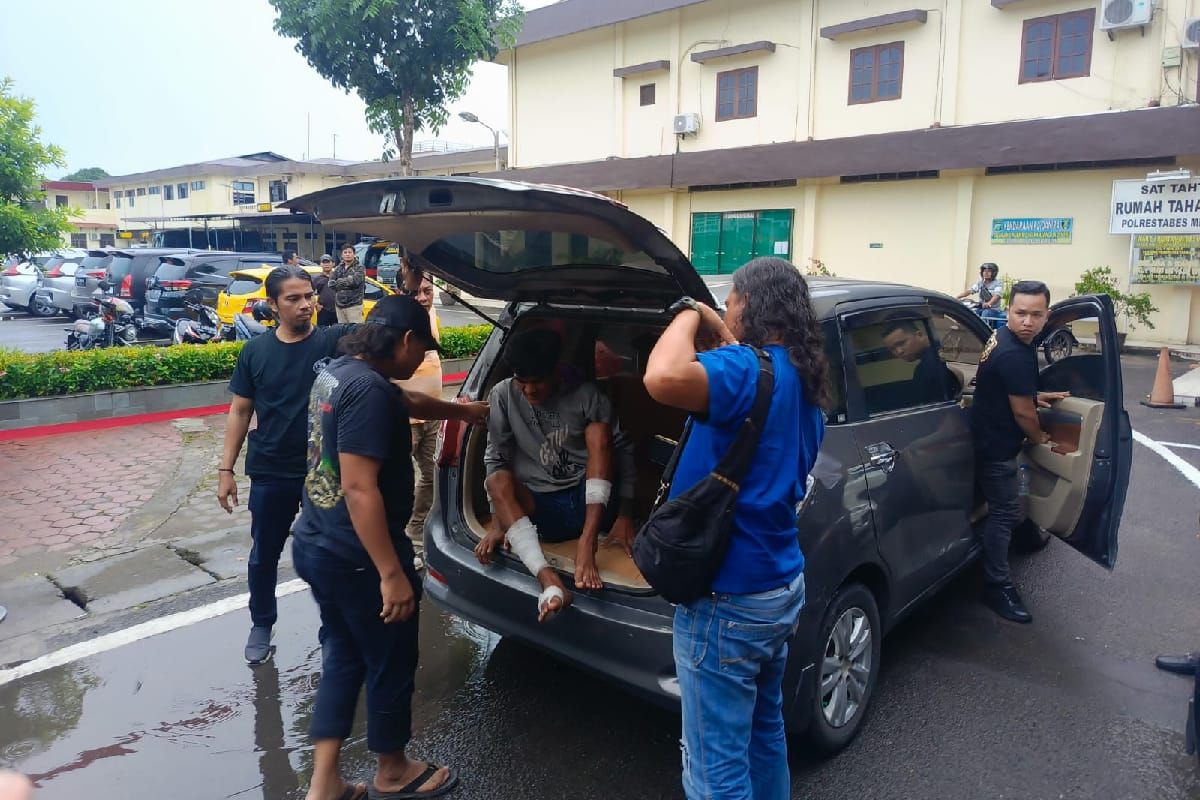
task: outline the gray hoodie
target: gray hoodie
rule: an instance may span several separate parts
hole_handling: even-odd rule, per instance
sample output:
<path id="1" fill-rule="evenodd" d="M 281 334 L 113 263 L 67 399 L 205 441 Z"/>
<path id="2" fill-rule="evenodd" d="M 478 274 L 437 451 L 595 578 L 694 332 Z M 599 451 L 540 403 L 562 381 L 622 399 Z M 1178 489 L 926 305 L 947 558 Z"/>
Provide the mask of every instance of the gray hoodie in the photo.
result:
<path id="1" fill-rule="evenodd" d="M 519 482 L 535 493 L 547 493 L 575 487 L 586 478 L 587 451 L 585 436 L 586 426 L 593 422 L 609 423 L 613 429 L 614 486 L 622 500 L 631 500 L 634 495 L 636 477 L 632 442 L 619 428 L 610 402 L 593 382 L 587 381 L 573 387 L 562 385 L 539 407 L 531 406 L 510 377 L 497 384 L 489 394 L 490 412 L 488 427 L 489 436 L 485 456 L 486 472 L 489 476 L 501 468 L 511 470 Z"/>

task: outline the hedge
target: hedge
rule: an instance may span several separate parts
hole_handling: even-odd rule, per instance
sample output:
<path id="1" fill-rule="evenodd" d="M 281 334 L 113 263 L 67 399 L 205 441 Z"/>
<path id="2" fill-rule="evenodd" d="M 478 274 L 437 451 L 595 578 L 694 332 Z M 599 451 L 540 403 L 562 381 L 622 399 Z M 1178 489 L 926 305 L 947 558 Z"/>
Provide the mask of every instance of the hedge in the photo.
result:
<path id="1" fill-rule="evenodd" d="M 26 353 L 0 347 L 0 400 L 50 396 L 225 379 L 231 375 L 243 342 L 204 345 L 179 345 L 167 347 L 143 346 L 80 351 L 63 350 L 44 353 Z M 444 358 L 460 358 L 473 356 L 481 349 L 491 331 L 490 324 L 443 329 L 441 333 Z"/>

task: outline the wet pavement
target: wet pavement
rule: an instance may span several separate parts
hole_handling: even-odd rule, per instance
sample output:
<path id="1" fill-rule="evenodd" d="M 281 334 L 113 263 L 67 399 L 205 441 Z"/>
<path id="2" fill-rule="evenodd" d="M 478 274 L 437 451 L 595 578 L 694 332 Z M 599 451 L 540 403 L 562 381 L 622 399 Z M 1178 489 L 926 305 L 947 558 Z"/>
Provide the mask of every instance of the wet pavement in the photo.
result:
<path id="1" fill-rule="evenodd" d="M 969 569 L 896 630 L 884 643 L 882 671 L 870 714 L 858 739 L 838 757 L 824 762 L 808 758 L 798 742 L 793 749 L 794 798 L 1200 798 L 1200 769 L 1183 752 L 1183 718 L 1189 681 L 1153 669 L 1154 654 L 1200 646 L 1200 610 L 1194 589 L 1200 582 L 1200 489 L 1148 448 L 1137 445 L 1116 570 L 1109 574 L 1054 541 L 1043 553 L 1014 557 L 1014 571 L 1036 619 L 1031 627 L 1004 624 L 978 605 L 979 572 Z M 311 768 L 311 751 L 305 736 L 319 665 L 316 611 L 306 590 L 282 599 L 274 662 L 254 670 L 239 657 L 249 620 L 241 609 L 0 685 L 0 761 L 36 777 L 39 798 L 125 798 L 148 794 L 177 798 L 299 798 Z M 457 798 L 678 798 L 678 717 L 589 674 L 445 615 L 428 602 L 422 608 L 421 656 L 412 753 L 451 765 L 463 775 Z M 238 580 L 214 580 L 197 590 L 121 611 L 52 623 L 43 652 L 219 600 L 243 590 Z M 1136 430 L 1160 442 L 1199 443 L 1200 410 L 1158 411 L 1135 405 L 1152 380 L 1154 359 L 1126 359 L 1127 404 Z M 371 774 L 361 715 L 346 757 L 346 775 L 364 780 Z M 5 631 L 0 624 L 0 662 L 11 661 Z M 1192 465 L 1197 451 L 1175 450 Z"/>

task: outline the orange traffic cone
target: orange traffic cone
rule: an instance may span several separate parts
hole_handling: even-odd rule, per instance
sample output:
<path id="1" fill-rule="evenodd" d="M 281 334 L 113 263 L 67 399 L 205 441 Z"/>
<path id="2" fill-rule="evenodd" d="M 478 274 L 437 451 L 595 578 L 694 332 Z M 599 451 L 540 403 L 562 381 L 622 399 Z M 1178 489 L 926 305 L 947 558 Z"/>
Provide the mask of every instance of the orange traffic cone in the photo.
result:
<path id="1" fill-rule="evenodd" d="M 1175 402 L 1174 389 L 1169 366 L 1170 360 L 1168 347 L 1161 347 L 1155 380 L 1148 400 L 1141 401 L 1142 405 L 1154 408 L 1181 409 L 1185 406 Z"/>

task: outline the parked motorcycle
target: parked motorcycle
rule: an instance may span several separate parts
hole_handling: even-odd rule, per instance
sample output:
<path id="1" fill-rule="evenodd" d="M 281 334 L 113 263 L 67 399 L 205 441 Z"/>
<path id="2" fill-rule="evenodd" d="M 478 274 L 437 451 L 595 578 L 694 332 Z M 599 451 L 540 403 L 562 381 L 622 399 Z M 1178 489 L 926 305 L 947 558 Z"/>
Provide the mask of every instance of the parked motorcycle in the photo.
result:
<path id="1" fill-rule="evenodd" d="M 96 311 L 89 317 L 76 320 L 72 327 L 64 329 L 67 333 L 66 346 L 67 350 L 85 350 L 107 347 L 135 345 L 137 341 L 137 330 L 131 305 L 123 299 L 112 295 L 106 288 L 98 288 L 92 294 L 92 303 Z"/>
<path id="2" fill-rule="evenodd" d="M 192 317 L 183 317 L 178 320 L 173 331 L 172 338 L 173 344 L 205 344 L 210 342 L 219 341 L 224 338 L 223 326 L 215 310 L 192 299 L 185 298 L 184 303 L 185 307 Z"/>
<path id="3" fill-rule="evenodd" d="M 275 318 L 269 304 L 265 301 L 260 300 L 253 304 L 250 315 L 244 314 L 236 314 L 234 322 L 235 339 L 239 341 L 249 340 L 263 334 L 275 324 Z"/>

